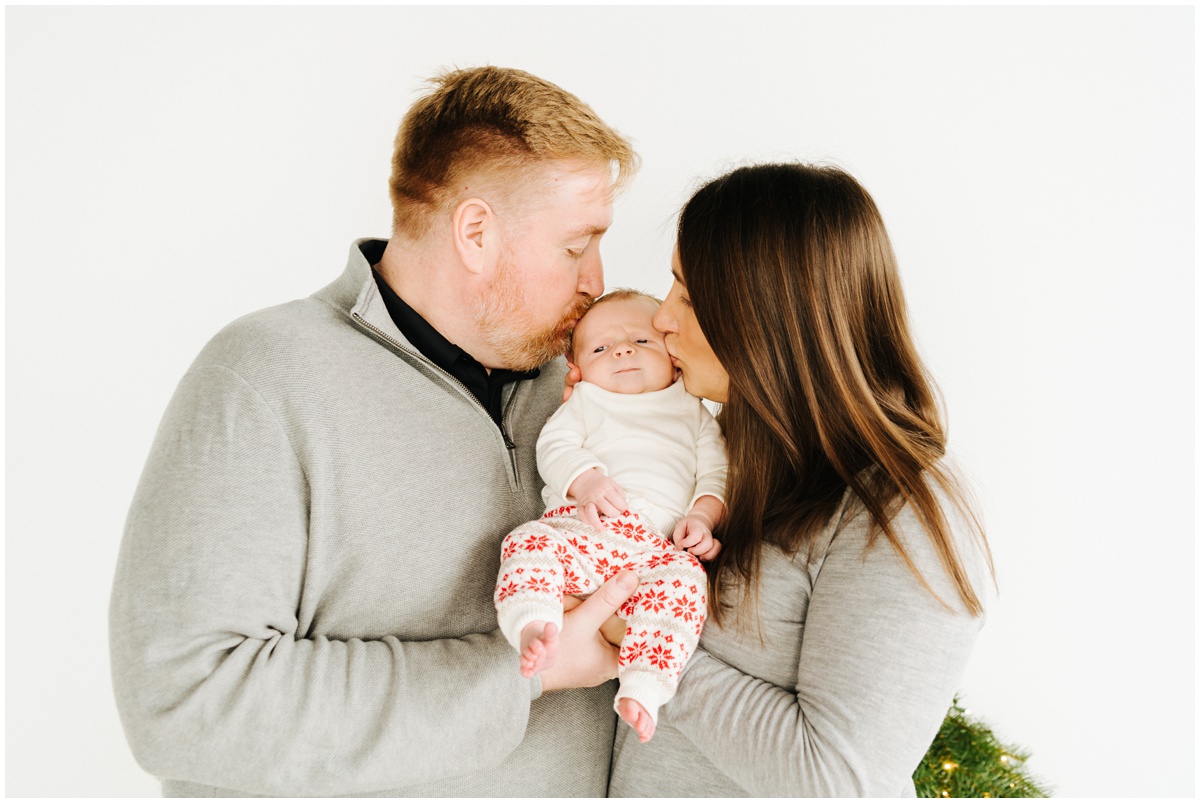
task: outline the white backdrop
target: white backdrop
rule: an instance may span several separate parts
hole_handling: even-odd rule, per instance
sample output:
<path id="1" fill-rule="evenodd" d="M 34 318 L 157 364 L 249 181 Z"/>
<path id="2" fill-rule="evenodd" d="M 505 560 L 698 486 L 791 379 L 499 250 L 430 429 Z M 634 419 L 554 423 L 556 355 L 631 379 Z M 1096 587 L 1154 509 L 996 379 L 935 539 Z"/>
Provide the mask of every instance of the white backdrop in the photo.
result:
<path id="1" fill-rule="evenodd" d="M 338 275 L 353 237 L 388 234 L 387 176 L 394 128 L 426 77 L 443 67 L 494 64 L 525 69 L 567 87 L 635 141 L 645 167 L 616 210 L 616 225 L 604 242 L 608 283 L 665 292 L 674 212 L 700 179 L 746 161 L 795 158 L 836 162 L 852 171 L 874 195 L 893 234 L 920 343 L 947 400 L 952 448 L 980 487 L 1002 591 L 961 685 L 966 705 L 1006 739 L 1032 750 L 1031 768 L 1063 796 L 1189 796 L 1195 793 L 1194 236 L 1194 9 L 1168 8 L 464 7 L 8 8 L 6 19 L 6 435 L 6 790 L 9 795 L 151 795 L 159 790 L 128 753 L 111 695 L 107 651 L 107 602 L 123 520 L 158 420 L 179 377 L 208 337 L 241 313 L 309 294 Z"/>

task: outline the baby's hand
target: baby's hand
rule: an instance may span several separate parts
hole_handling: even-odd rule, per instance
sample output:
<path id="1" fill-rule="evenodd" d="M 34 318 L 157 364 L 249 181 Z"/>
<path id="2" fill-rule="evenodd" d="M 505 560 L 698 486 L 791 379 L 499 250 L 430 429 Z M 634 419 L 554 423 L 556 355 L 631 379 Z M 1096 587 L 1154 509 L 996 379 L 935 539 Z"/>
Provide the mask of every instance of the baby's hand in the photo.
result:
<path id="1" fill-rule="evenodd" d="M 709 561 L 716 557 L 721 548 L 720 541 L 712 536 L 712 525 L 706 517 L 692 512 L 678 522 L 673 533 L 672 539 L 677 548 L 688 551 L 702 561 Z"/>
<path id="2" fill-rule="evenodd" d="M 599 515 L 614 517 L 622 514 L 627 508 L 626 498 L 622 488 L 598 469 L 592 468 L 579 475 L 571 484 L 568 490 L 568 497 L 574 500 L 580 511 L 580 518 L 598 531 L 603 531 Z"/>

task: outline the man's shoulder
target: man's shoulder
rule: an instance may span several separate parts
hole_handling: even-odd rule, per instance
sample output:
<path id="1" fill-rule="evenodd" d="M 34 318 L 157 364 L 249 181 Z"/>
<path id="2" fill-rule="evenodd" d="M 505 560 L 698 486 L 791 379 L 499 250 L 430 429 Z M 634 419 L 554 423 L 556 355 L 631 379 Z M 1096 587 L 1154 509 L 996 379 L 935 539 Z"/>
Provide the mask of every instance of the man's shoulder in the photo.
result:
<path id="1" fill-rule="evenodd" d="M 222 365 L 240 374 L 257 373 L 264 367 L 283 364 L 302 364 L 320 354 L 335 351 L 349 324 L 345 316 L 315 297 L 309 297 L 258 310 L 239 317 L 219 330 L 207 343 L 196 358 L 195 365 Z"/>

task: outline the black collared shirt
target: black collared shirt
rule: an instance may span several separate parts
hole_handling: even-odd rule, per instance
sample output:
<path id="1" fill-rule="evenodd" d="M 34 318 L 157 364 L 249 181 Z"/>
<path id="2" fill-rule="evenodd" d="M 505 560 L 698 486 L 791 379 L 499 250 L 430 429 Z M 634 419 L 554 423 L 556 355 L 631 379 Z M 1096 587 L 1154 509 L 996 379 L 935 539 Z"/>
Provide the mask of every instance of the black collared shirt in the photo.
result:
<path id="1" fill-rule="evenodd" d="M 405 338 L 424 356 L 462 383 L 487 411 L 494 422 L 504 432 L 502 398 L 503 387 L 510 383 L 539 376 L 539 371 L 519 372 L 496 368 L 489 372 L 475 359 L 459 347 L 451 343 L 405 302 L 384 280 L 378 271 L 371 270 L 391 317 Z M 381 254 L 365 254 L 374 264 Z"/>

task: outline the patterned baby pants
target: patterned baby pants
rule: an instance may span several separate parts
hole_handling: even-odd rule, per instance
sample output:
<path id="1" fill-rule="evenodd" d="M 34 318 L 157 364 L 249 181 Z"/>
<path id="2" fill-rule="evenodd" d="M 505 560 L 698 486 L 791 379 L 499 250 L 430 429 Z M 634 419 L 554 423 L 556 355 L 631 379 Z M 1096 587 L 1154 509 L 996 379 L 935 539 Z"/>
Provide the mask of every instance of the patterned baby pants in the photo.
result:
<path id="1" fill-rule="evenodd" d="M 626 510 L 620 517 L 602 518 L 606 530 L 602 535 L 575 516 L 575 505 L 548 510 L 541 519 L 521 525 L 507 535 L 502 545 L 502 561 L 494 597 L 501 631 L 519 651 L 520 631 L 531 621 L 552 622 L 561 627 L 563 595 L 585 596 L 597 590 L 603 582 L 625 568 L 639 575 L 639 587 L 618 611 L 627 626 L 619 651 L 617 700 L 629 696 L 641 704 L 657 722 L 657 709 L 674 695 L 681 670 L 697 645 L 706 612 L 706 575 L 697 558 L 676 548 L 645 516 Z"/>

